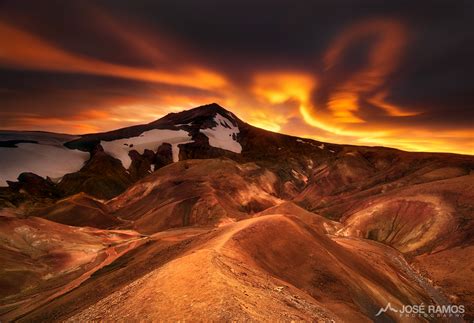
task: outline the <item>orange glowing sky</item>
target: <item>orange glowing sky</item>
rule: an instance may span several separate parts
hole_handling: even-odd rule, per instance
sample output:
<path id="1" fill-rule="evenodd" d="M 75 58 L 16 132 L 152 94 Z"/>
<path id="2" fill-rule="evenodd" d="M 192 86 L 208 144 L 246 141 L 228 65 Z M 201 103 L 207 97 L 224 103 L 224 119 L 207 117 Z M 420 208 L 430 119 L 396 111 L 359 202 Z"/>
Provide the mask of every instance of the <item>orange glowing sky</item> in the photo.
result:
<path id="1" fill-rule="evenodd" d="M 148 12 L 146 18 L 140 19 L 140 11 L 128 15 L 122 7 L 112 11 L 113 1 L 92 8 L 78 3 L 71 8 L 55 9 L 66 16 L 52 23 L 50 12 L 40 10 L 36 19 L 25 13 L 26 8 L 7 2 L 0 17 L 0 65 L 2 76 L 0 80 L 0 129 L 39 130 L 79 134 L 109 130 L 130 125 L 150 122 L 166 114 L 216 101 L 250 124 L 269 130 L 336 143 L 363 145 L 381 145 L 412 151 L 432 151 L 474 154 L 474 134 L 470 96 L 463 101 L 447 90 L 445 96 L 453 100 L 436 100 L 442 93 L 429 89 L 430 84 L 420 75 L 420 95 L 412 88 L 404 90 L 403 85 L 418 81 L 417 72 L 422 69 L 411 56 L 423 41 L 417 40 L 420 35 L 415 26 L 397 16 L 384 13 L 357 16 L 344 19 L 338 26 L 324 32 L 312 55 L 302 44 L 301 53 L 295 50 L 277 52 L 270 50 L 279 41 L 269 37 L 268 50 L 252 51 L 259 38 L 246 44 L 245 35 L 215 35 L 216 39 L 226 38 L 220 43 L 192 40 L 193 25 L 203 23 L 194 21 L 180 33 L 174 31 Z M 71 28 L 67 17 L 69 10 L 75 13 Z M 239 30 L 239 16 L 232 25 L 230 31 Z M 229 44 L 229 38 L 235 37 L 236 50 Z M 266 31 L 266 26 L 257 24 L 251 28 L 261 28 Z M 203 28 L 202 32 L 212 33 L 213 29 Z M 447 88 L 451 89 L 450 80 L 446 79 Z M 470 85 L 463 84 L 467 94 Z M 309 19 L 304 28 L 312 25 Z M 288 43 L 295 41 L 288 35 Z"/>

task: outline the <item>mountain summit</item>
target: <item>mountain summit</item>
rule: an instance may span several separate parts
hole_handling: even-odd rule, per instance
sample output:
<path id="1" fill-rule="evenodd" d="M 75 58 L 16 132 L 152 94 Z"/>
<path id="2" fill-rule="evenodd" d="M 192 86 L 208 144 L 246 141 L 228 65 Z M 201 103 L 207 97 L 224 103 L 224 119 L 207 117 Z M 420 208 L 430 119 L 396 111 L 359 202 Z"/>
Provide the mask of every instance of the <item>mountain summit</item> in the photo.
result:
<path id="1" fill-rule="evenodd" d="M 150 123 L 158 125 L 165 124 L 174 124 L 174 125 L 194 123 L 197 124 L 201 124 L 207 120 L 212 119 L 218 114 L 233 122 L 235 126 L 244 124 L 244 122 L 239 119 L 231 112 L 222 107 L 216 103 L 213 103 L 201 106 L 188 110 L 176 113 L 170 113 L 157 121 Z"/>

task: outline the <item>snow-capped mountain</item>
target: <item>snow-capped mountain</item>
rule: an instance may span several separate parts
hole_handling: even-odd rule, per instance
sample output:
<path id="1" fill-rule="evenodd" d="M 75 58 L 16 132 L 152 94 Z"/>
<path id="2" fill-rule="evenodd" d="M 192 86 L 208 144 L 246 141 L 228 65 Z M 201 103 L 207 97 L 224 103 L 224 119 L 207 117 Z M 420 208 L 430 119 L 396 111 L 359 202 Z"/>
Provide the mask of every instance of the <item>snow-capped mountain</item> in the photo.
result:
<path id="1" fill-rule="evenodd" d="M 277 157 L 295 150 L 305 153 L 285 159 L 288 164 L 288 171 L 298 182 L 305 178 L 304 170 L 307 162 L 312 162 L 308 155 L 320 156 L 333 153 L 336 146 L 269 132 L 250 126 L 225 109 L 216 104 L 210 104 L 178 113 L 171 113 L 160 119 L 147 124 L 128 127 L 108 132 L 74 136 L 50 133 L 4 131 L 0 133 L 0 151 L 2 155 L 0 162 L 0 186 L 6 186 L 8 182 L 15 181 L 22 172 L 30 172 L 58 183 L 65 191 L 73 193 L 85 190 L 91 192 L 83 187 L 86 180 L 94 180 L 106 187 L 117 187 L 117 178 L 121 179 L 122 184 L 118 186 L 124 188 L 134 181 L 172 162 L 188 159 L 226 157 L 242 161 L 249 161 Z M 104 177 L 103 173 L 109 173 L 113 167 L 113 175 Z M 325 145 L 333 148 L 322 149 Z M 104 196 L 99 197 L 111 197 L 108 193 Z M 301 163 L 301 158 L 308 159 Z"/>
<path id="2" fill-rule="evenodd" d="M 198 142 L 203 145 L 229 151 L 235 153 L 239 153 L 243 150 L 238 140 L 239 132 L 239 123 L 244 124 L 232 114 L 216 105 L 209 105 L 190 110 L 190 113 L 172 114 L 150 124 L 125 128 L 110 132 L 80 136 L 41 132 L 0 131 L 0 153 L 2 157 L 0 161 L 0 186 L 6 186 L 8 181 L 15 181 L 22 172 L 31 172 L 54 181 L 60 181 L 64 175 L 79 171 L 90 157 L 90 153 L 98 149 L 103 150 L 108 155 L 121 161 L 123 167 L 128 170 L 132 163 L 131 151 L 143 155 L 147 150 L 157 154 L 160 146 L 171 145 L 171 159 L 174 163 L 180 160 L 180 147 L 186 144 Z M 151 165 L 155 167 L 153 161 Z"/>
<path id="3" fill-rule="evenodd" d="M 120 160 L 125 168 L 129 168 L 132 161 L 129 155 L 132 150 L 136 150 L 139 154 L 143 154 L 147 149 L 156 152 L 162 144 L 170 144 L 172 147 L 172 159 L 174 163 L 180 160 L 180 146 L 184 144 L 194 143 L 192 130 L 193 122 L 186 124 L 177 124 L 173 126 L 179 129 L 154 129 L 145 131 L 137 136 L 112 140 L 101 140 L 99 144 L 103 147 L 104 151 L 114 157 Z M 215 125 L 207 128 L 199 127 L 199 132 L 203 134 L 207 137 L 209 146 L 237 153 L 241 152 L 242 148 L 240 144 L 237 140 L 239 132 L 239 128 L 231 121 L 233 117 L 225 117 L 217 111 L 212 121 Z"/>

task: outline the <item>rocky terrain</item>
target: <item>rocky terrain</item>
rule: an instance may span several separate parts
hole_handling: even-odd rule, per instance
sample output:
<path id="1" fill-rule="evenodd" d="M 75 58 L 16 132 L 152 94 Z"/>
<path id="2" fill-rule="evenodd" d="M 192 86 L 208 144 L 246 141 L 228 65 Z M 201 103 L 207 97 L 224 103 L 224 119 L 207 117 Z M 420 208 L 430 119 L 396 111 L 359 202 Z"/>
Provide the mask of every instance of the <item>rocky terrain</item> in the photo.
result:
<path id="1" fill-rule="evenodd" d="M 0 240 L 0 321 L 227 320 L 377 322 L 410 321 L 473 321 L 474 314 L 474 156 L 434 153 L 412 153 L 389 148 L 337 145 L 265 131 L 247 124 L 216 103 L 181 112 L 170 114 L 154 122 L 103 133 L 73 136 L 44 133 L 0 132 Z M 462 318 L 404 317 L 393 311 L 377 314 L 388 302 L 396 309 L 409 304 L 464 305 L 466 312 Z"/>

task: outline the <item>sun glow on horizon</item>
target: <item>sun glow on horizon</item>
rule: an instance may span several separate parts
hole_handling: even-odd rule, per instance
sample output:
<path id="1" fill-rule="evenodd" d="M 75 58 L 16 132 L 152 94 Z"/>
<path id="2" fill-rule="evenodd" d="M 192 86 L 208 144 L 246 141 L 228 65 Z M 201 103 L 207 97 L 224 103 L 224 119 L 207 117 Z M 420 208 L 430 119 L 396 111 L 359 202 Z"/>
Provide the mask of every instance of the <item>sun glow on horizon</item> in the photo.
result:
<path id="1" fill-rule="evenodd" d="M 83 106 L 66 118 L 58 116 L 44 116 L 40 113 L 8 114 L 0 111 L 0 117 L 12 119 L 10 124 L 3 124 L 3 129 L 42 130 L 79 134 L 110 130 L 131 125 L 150 122 L 172 112 L 176 112 L 212 102 L 221 102 L 224 107 L 234 112 L 252 125 L 271 131 L 314 138 L 327 138 L 332 142 L 341 144 L 380 145 L 415 151 L 438 151 L 474 154 L 473 139 L 474 133 L 473 129 L 460 129 L 454 137 L 448 130 L 422 129 L 414 123 L 403 122 L 423 114 L 423 108 L 403 107 L 389 101 L 390 91 L 386 85 L 387 79 L 399 65 L 408 41 L 408 29 L 398 21 L 380 18 L 351 24 L 334 38 L 321 58 L 323 69 L 314 71 L 291 70 L 285 69 L 255 70 L 246 84 L 233 81 L 232 76 L 198 60 L 189 62 L 172 61 L 173 53 L 168 53 L 165 41 L 153 43 L 150 39 L 129 32 L 110 17 L 104 20 L 104 28 L 110 28 L 143 57 L 166 62 L 154 68 L 131 66 L 109 62 L 79 54 L 63 48 L 32 32 L 0 20 L 0 41 L 6 45 L 0 52 L 0 66 L 12 69 L 42 71 L 69 74 L 84 74 L 138 81 L 147 84 L 146 93 L 138 95 L 133 93 L 104 99 L 102 92 L 97 95 L 98 99 L 91 103 L 87 101 L 88 93 L 69 92 L 86 100 Z M 349 47 L 368 36 L 375 39 L 368 48 L 367 61 L 364 66 L 342 77 L 337 72 Z M 159 85 L 173 90 L 158 90 Z M 371 118 L 371 111 L 375 111 L 376 118 Z"/>

